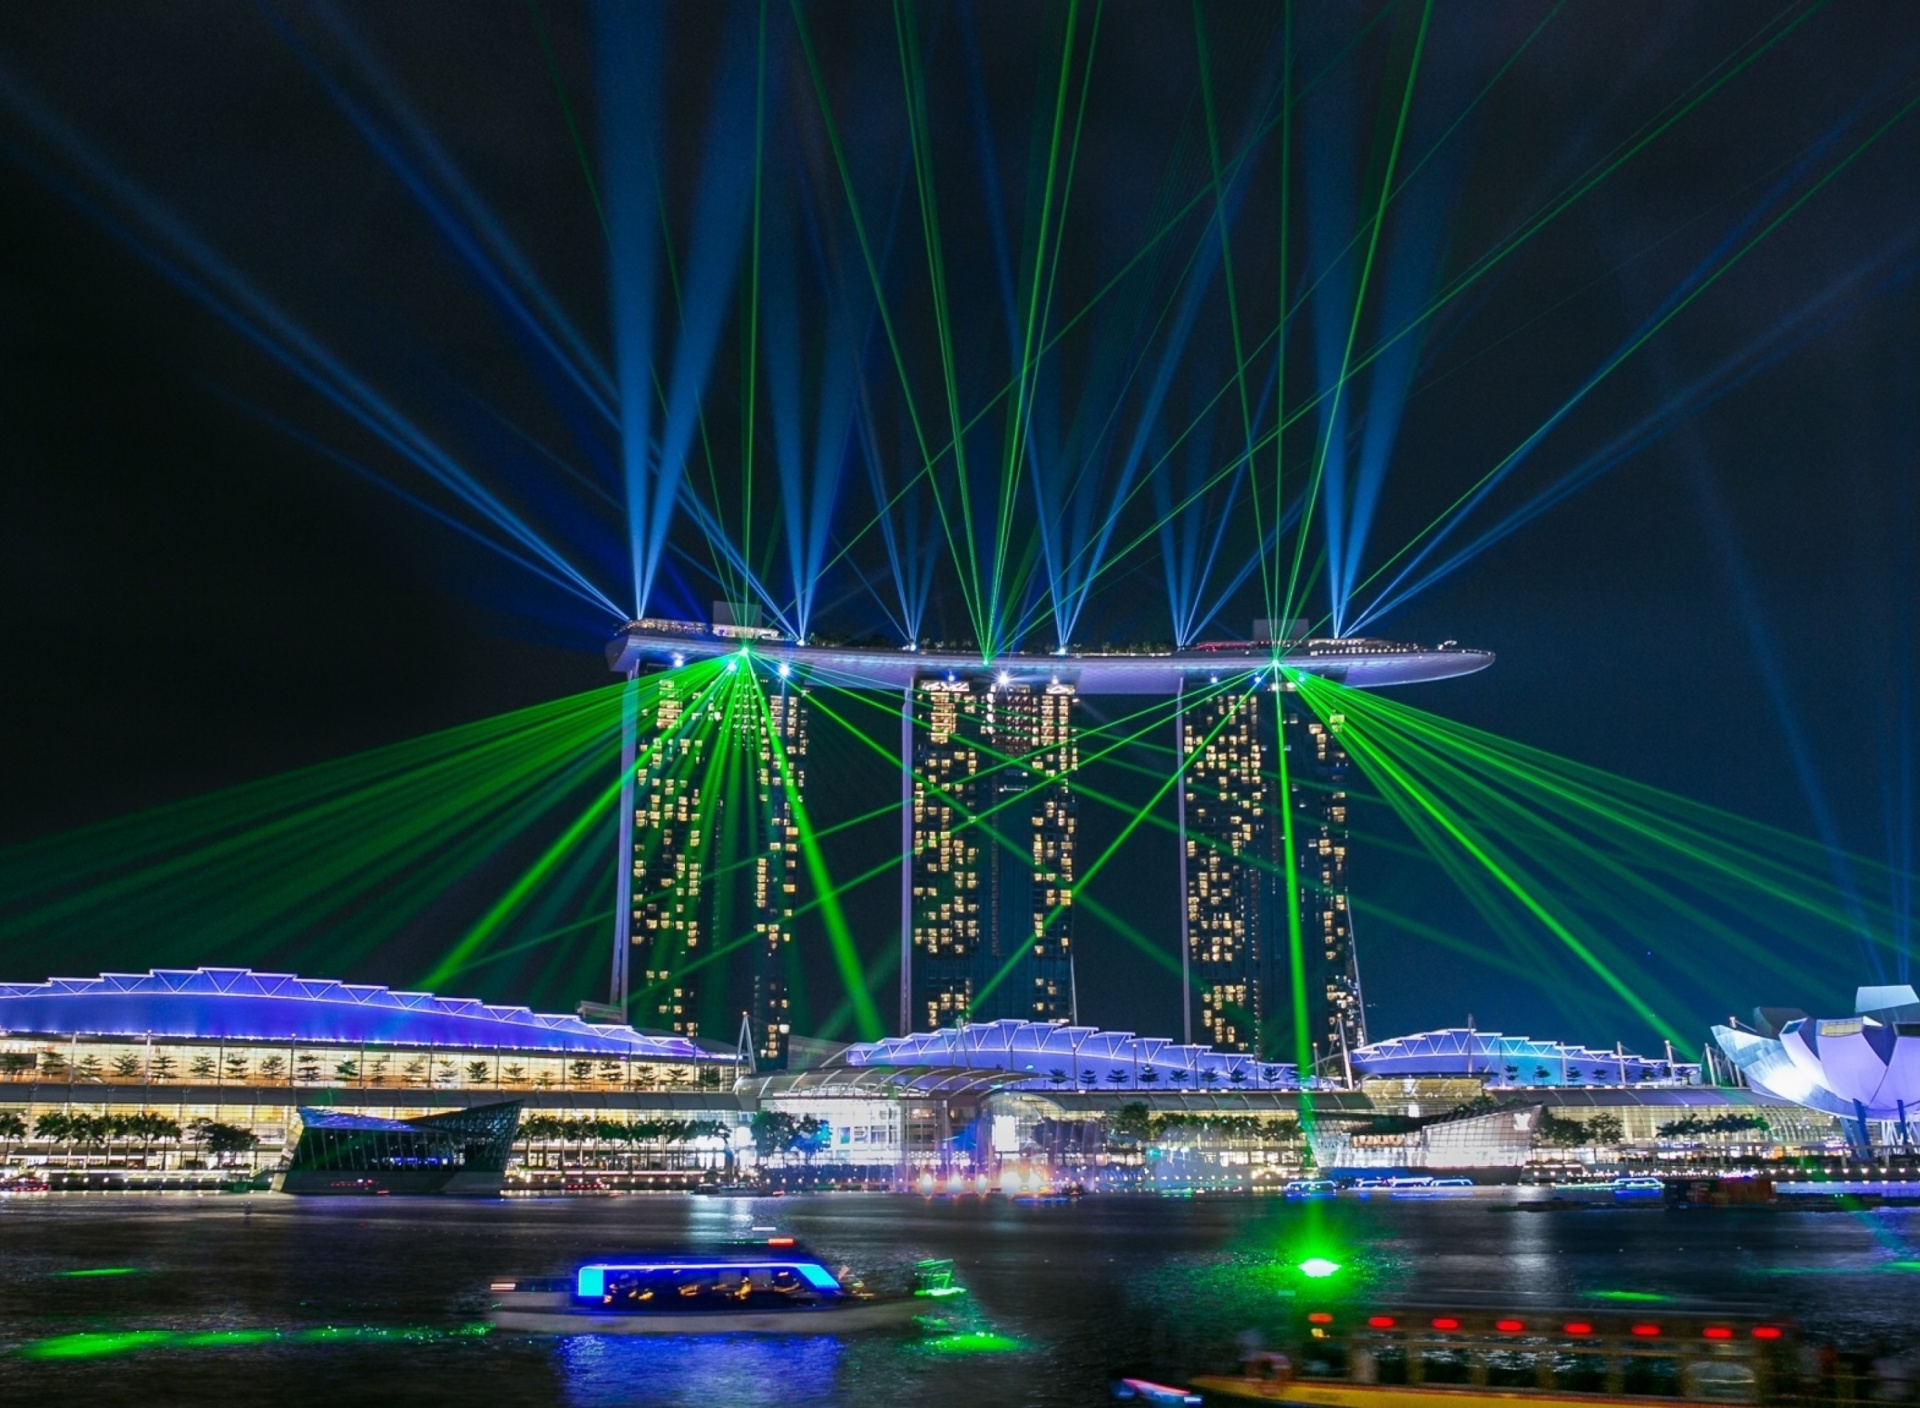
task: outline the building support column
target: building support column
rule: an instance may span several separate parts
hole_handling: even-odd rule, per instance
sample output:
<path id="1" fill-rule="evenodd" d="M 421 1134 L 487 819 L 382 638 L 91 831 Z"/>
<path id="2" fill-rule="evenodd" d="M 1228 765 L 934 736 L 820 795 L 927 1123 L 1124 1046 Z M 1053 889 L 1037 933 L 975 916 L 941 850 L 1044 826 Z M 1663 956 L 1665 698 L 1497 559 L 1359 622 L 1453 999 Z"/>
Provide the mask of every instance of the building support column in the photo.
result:
<path id="1" fill-rule="evenodd" d="M 900 886 L 899 1035 L 906 1036 L 912 1032 L 913 897 L 912 892 L 913 858 L 913 713 L 914 689 L 911 681 L 903 691 L 901 710 L 901 841 Z"/>
<path id="2" fill-rule="evenodd" d="M 622 692 L 620 765 L 622 770 L 618 802 L 616 868 L 609 1003 L 626 1018 L 630 990 L 629 964 L 632 941 L 632 900 L 638 710 L 637 683 L 639 666 L 637 662 L 629 669 Z"/>
<path id="3" fill-rule="evenodd" d="M 1192 990 L 1190 978 L 1191 951 L 1188 888 L 1188 844 L 1187 837 L 1184 714 L 1184 692 L 1185 680 L 1183 676 L 1176 689 L 1175 730 L 1174 752 L 1176 772 L 1177 839 L 1179 850 L 1179 914 L 1182 1032 L 1183 1044 L 1192 1045 Z"/>

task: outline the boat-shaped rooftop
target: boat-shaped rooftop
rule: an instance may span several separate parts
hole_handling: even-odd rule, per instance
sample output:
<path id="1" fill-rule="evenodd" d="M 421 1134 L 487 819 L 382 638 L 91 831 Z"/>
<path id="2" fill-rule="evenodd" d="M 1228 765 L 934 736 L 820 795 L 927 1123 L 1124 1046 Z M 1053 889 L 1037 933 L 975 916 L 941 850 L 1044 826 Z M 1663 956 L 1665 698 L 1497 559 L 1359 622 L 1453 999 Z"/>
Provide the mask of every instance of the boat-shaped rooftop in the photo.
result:
<path id="1" fill-rule="evenodd" d="M 639 669 L 669 669 L 742 652 L 802 681 L 826 687 L 902 691 L 921 680 L 978 681 L 1006 686 L 1063 687 L 1085 695 L 1173 695 L 1187 682 L 1214 682 L 1281 669 L 1324 677 L 1365 689 L 1435 681 L 1477 672 L 1493 664 L 1493 653 L 1446 642 L 1432 647 L 1355 637 L 1209 643 L 1178 650 L 1075 650 L 1052 654 L 1008 653 L 985 658 L 978 650 L 815 644 L 792 640 L 773 630 L 649 618 L 632 622 L 609 642 L 605 652 L 610 668 L 621 675 Z"/>

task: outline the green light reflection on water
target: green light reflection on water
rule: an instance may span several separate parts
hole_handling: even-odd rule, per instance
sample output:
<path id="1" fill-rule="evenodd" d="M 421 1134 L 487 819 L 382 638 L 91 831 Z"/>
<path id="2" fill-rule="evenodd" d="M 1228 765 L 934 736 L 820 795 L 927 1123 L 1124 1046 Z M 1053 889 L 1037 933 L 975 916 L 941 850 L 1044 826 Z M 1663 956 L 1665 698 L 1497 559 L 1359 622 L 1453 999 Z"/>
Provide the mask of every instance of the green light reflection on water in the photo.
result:
<path id="1" fill-rule="evenodd" d="M 79 1332 L 33 1341 L 19 1347 L 21 1357 L 40 1359 L 70 1359 L 104 1357 L 149 1349 L 198 1349 L 273 1344 L 410 1342 L 415 1343 L 461 1339 L 486 1335 L 491 1327 L 481 1322 L 450 1329 L 435 1327 L 382 1327 L 324 1326 L 301 1329 L 235 1329 L 204 1331 L 145 1330 L 108 1332 Z"/>
<path id="2" fill-rule="evenodd" d="M 1819 1276 L 1852 1276 L 1891 1273 L 1907 1273 L 1920 1271 L 1920 1259 L 1898 1259 L 1874 1264 L 1847 1264 L 1827 1266 L 1787 1266 L 1759 1268 L 1759 1274 L 1778 1277 Z"/>
<path id="3" fill-rule="evenodd" d="M 945 1335 L 925 1341 L 922 1347 L 930 1352 L 946 1354 L 1002 1353 L 1023 1350 L 1026 1346 L 1022 1341 L 999 1334 L 975 1331 Z"/>
<path id="4" fill-rule="evenodd" d="M 1591 1297 L 1608 1300 L 1630 1302 L 1657 1303 L 1670 1301 L 1672 1297 L 1662 1294 L 1622 1290 L 1597 1290 L 1586 1293 Z"/>
<path id="5" fill-rule="evenodd" d="M 70 1270 L 52 1273 L 56 1276 L 63 1278 L 82 1278 L 105 1277 L 138 1274 L 140 1268 L 130 1267 L 101 1267 Z"/>

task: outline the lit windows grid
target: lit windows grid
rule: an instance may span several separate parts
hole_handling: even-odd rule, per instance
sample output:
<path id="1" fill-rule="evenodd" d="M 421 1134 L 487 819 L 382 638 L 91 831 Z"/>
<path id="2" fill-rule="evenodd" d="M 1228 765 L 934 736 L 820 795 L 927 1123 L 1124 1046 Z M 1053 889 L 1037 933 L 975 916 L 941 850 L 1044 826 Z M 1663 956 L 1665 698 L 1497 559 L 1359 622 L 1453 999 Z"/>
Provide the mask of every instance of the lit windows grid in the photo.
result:
<path id="1" fill-rule="evenodd" d="M 1072 903 L 1077 861 L 1077 815 L 1070 777 L 1079 764 L 1075 692 L 1069 685 L 1034 686 L 977 679 L 941 678 L 917 680 L 913 689 L 912 818 L 908 871 L 914 1021 L 931 1030 L 971 1016 L 1008 1015 L 1044 1022 L 1063 1022 L 1072 1015 Z M 988 985 L 1011 961 L 1013 970 L 988 993 Z M 983 1000 L 993 1013 L 973 1010 Z"/>

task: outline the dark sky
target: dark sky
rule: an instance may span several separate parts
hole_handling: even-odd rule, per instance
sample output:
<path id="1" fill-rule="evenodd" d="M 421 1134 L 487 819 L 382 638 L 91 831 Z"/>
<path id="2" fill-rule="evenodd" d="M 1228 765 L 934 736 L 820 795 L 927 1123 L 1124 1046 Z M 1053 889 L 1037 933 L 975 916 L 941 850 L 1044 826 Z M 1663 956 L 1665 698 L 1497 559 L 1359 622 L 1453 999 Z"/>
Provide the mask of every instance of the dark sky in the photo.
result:
<path id="1" fill-rule="evenodd" d="M 618 438 L 500 306 L 455 236 L 482 209 L 596 358 L 612 360 L 605 170 L 590 13 L 577 5 L 237 5 L 10 5 L 0 20 L 0 710 L 0 843 L 25 840 L 604 684 L 598 647 L 617 619 L 543 583 L 396 495 L 395 489 L 499 536 L 224 316 L 240 279 L 316 342 L 510 503 L 617 603 L 632 597 L 618 497 Z M 1907 7 L 1627 3 L 1434 7 L 1399 170 L 1435 151 L 1390 207 L 1380 253 L 1424 249 L 1432 264 L 1410 298 L 1376 277 L 1360 325 L 1362 346 L 1594 173 L 1618 164 L 1427 326 L 1364 561 L 1370 571 L 1543 424 L 1678 299 L 1692 299 L 1577 404 L 1460 530 L 1461 542 L 1647 422 L 1658 438 L 1368 628 L 1396 640 L 1456 639 L 1499 652 L 1494 671 L 1407 696 L 1421 707 L 1811 837 L 1822 806 L 1850 850 L 1911 867 L 1886 818 L 1912 808 L 1911 734 L 1920 230 L 1920 16 Z M 1244 341 L 1273 331 L 1283 227 L 1292 289 L 1323 267 L 1311 225 L 1363 232 L 1377 195 L 1422 11 L 1400 5 L 1300 7 L 1291 163 L 1284 228 L 1274 99 L 1282 66 L 1278 7 L 1205 6 L 1206 84 L 1187 7 L 1119 5 L 1080 11 L 1069 97 L 1087 93 L 1056 282 L 1059 308 L 1081 307 L 1209 177 L 1208 107 L 1223 151 L 1250 153 L 1226 219 Z M 1009 373 L 997 224 L 1021 290 L 1039 223 L 1066 8 L 1004 4 L 926 9 L 916 30 L 962 401 L 977 406 Z M 1035 386 L 1037 433 L 1066 504 L 1110 502 L 1137 422 L 1154 458 L 1230 374 L 1233 330 L 1207 201 L 1070 337 Z M 800 40 L 780 6 L 768 10 L 764 278 L 792 286 L 803 397 L 825 396 L 838 308 L 850 316 L 886 488 L 905 484 L 912 429 Z M 890 7 L 809 7 L 810 35 L 918 409 L 944 432 L 946 409 Z M 663 18 L 659 197 L 686 273 L 730 116 L 713 108 L 754 41 L 755 10 L 687 6 Z M 1545 993 L 1362 927 L 1363 963 L 1376 1033 L 1460 1022 L 1646 1044 L 1632 1019 L 1582 1027 Z M 703 390 L 719 467 L 696 488 L 738 530 L 745 256 L 712 309 L 721 348 Z M 1082 1016 L 1105 1025 L 1176 1030 L 1175 989 L 1082 915 Z M 1159 541 L 1150 533 L 1090 590 L 1078 640 L 1171 636 Z M 1362 847 L 1352 870 L 1360 892 L 1476 943 L 1481 923 L 1433 865 Z M 890 566 L 871 533 L 820 584 L 815 628 L 892 636 Z M 1165 939 L 1175 916 L 1170 843 L 1144 828 L 1104 875 L 1097 897 Z M 699 534 L 680 514 L 657 603 L 697 609 L 714 595 Z M 1723 990 L 1683 992 L 1682 1024 L 1797 996 L 1729 961 Z M 1230 399 L 1157 474 L 1229 462 L 1241 423 Z M 874 517 L 867 471 L 850 441 L 828 520 L 838 542 Z M 969 634 L 956 566 L 939 545 L 925 633 Z M 1315 304 L 1288 329 L 1288 406 L 1316 386 Z M 818 803 L 825 819 L 858 812 L 886 777 L 849 760 Z M 448 937 L 427 931 L 348 977 L 405 983 Z M 1856 954 L 1804 952 L 1810 990 L 1826 998 L 1866 977 Z M 1226 573 L 1258 550 L 1254 516 L 1217 499 Z M 893 904 L 888 886 L 848 900 L 864 946 L 883 951 Z M 442 225 L 374 139 L 384 138 L 446 208 L 454 172 L 474 201 Z M 1240 636 L 1260 609 L 1253 577 L 1202 634 Z M 762 447 L 755 540 L 775 542 L 781 497 Z M 861 870 L 888 844 L 887 826 L 847 834 L 834 865 Z M 1005 416 L 992 414 L 966 443 L 992 484 Z M 62 955 L 75 971 L 131 961 L 124 936 Z M 1119 542 L 1152 528 L 1150 492 L 1123 513 Z M 791 594 L 783 546 L 759 565 L 775 594 Z M 1088 809 L 1087 842 L 1099 847 L 1125 819 Z M 1310 415 L 1285 442 L 1298 465 L 1317 443 Z M 1014 550 L 1037 560 L 1032 512 L 1021 509 Z M 1189 339 L 1166 352 L 1184 297 L 1196 302 Z M 1145 392 L 1165 358 L 1170 391 L 1150 417 Z M 675 323 L 662 315 L 659 368 L 670 374 Z M 1710 375 L 1719 394 L 1661 414 Z M 1106 785 L 1143 798 L 1152 784 L 1116 773 Z M 932 531 L 924 495 L 899 508 Z"/>

